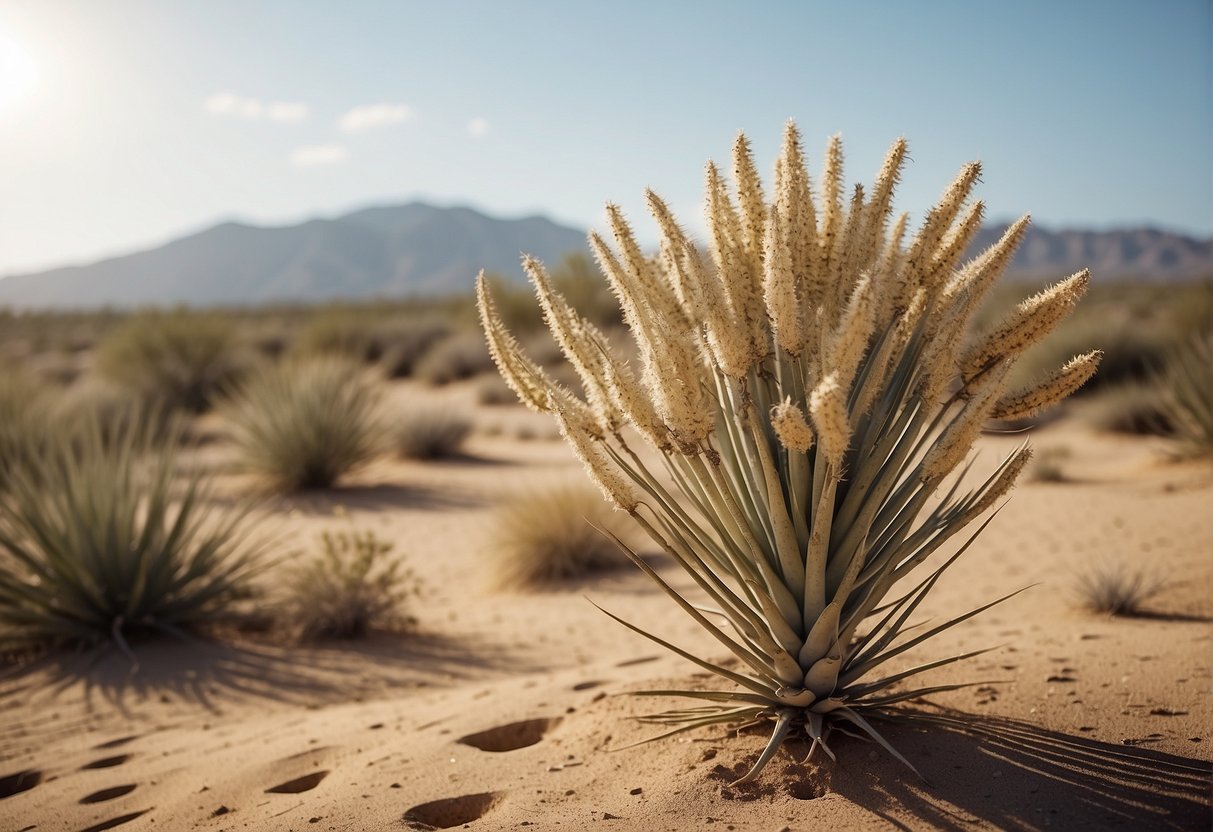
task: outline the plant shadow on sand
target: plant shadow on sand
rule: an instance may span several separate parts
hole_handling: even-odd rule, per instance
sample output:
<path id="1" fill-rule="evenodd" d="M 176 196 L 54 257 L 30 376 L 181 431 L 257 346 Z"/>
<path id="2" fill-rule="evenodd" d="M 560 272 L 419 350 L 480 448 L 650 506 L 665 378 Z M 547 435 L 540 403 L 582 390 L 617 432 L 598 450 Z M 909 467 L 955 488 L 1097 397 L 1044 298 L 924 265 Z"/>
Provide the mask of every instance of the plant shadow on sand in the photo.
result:
<path id="1" fill-rule="evenodd" d="M 123 653 L 110 649 L 86 653 L 55 652 L 0 673 L 0 701 L 28 695 L 46 696 L 52 701 L 72 689 L 82 689 L 86 701 L 98 700 L 127 717 L 144 702 L 171 699 L 215 711 L 232 702 L 261 700 L 267 703 L 312 706 L 363 699 L 387 692 L 448 685 L 464 680 L 518 672 L 521 659 L 513 656 L 506 645 L 480 641 L 474 646 L 459 640 L 421 633 L 377 633 L 361 640 L 325 641 L 299 646 L 246 642 L 237 644 L 167 637 L 135 646 L 138 667 Z"/>
<path id="2" fill-rule="evenodd" d="M 483 501 L 477 497 L 455 495 L 416 485 L 374 484 L 370 485 L 351 485 L 338 488 L 307 491 L 279 498 L 278 505 L 285 511 L 296 510 L 306 514 L 320 515 L 331 514 L 337 506 L 349 511 L 376 512 L 406 509 L 430 511 L 472 509 L 483 505 Z"/>
<path id="3" fill-rule="evenodd" d="M 784 765 L 784 787 L 795 798 L 810 799 L 832 792 L 877 815 L 893 828 L 958 830 L 971 828 L 1098 830 L 1120 828 L 1129 830 L 1209 828 L 1212 819 L 1210 793 L 1213 765 L 1206 761 L 1127 745 L 1117 745 L 1062 733 L 1014 719 L 947 712 L 945 716 L 969 727 L 930 724 L 886 725 L 885 737 L 919 769 L 926 784 L 872 744 L 844 739 L 836 744 L 840 763 L 817 766 L 787 761 Z M 722 790 L 727 799 L 757 799 L 764 788 L 762 781 L 747 788 Z M 788 749 L 795 759 L 803 759 L 809 745 L 799 740 Z M 718 768 L 716 775 L 726 780 L 743 772 L 748 760 L 736 770 Z"/>

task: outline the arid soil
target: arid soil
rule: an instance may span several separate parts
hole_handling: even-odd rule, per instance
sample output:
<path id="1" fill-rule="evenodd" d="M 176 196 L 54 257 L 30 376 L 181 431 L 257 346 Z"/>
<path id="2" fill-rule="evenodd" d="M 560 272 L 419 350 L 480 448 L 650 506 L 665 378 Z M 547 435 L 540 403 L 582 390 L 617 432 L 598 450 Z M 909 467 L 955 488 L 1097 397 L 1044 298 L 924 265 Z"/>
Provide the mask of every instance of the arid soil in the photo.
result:
<path id="1" fill-rule="evenodd" d="M 922 702 L 921 712 L 952 719 L 887 727 L 887 737 L 922 773 L 923 780 L 872 743 L 836 736 L 837 764 L 823 757 L 804 762 L 807 743 L 792 743 L 750 788 L 727 786 L 753 762 L 767 738 L 761 731 L 700 730 L 629 748 L 658 730 L 631 719 L 674 703 L 622 694 L 645 689 L 722 684 L 608 619 L 590 600 L 690 650 L 720 660 L 720 648 L 633 567 L 548 592 L 503 595 L 486 584 L 494 508 L 509 495 L 537 484 L 583 476 L 546 421 L 513 407 L 475 409 L 481 429 L 462 458 L 437 463 L 379 462 L 339 490 L 291 498 L 265 508 L 263 525 L 301 548 L 321 529 L 354 526 L 390 539 L 425 585 L 406 611 L 416 621 L 408 629 L 359 641 L 300 646 L 276 633 L 234 633 L 219 640 L 154 642 L 137 646 L 138 671 L 122 653 L 51 655 L 4 669 L 0 681 L 0 829 L 81 832 L 103 830 L 364 830 L 422 828 L 612 830 L 1018 829 L 1209 828 L 1213 661 L 1213 472 L 1207 462 L 1170 463 L 1157 441 L 1095 435 L 1070 417 L 1031 433 L 985 437 L 978 466 L 988 468 L 1027 437 L 1039 448 L 1065 447 L 1064 482 L 1023 482 L 983 535 L 941 581 L 920 617 L 942 620 L 1024 586 L 1030 589 L 918 649 L 906 666 L 985 646 L 996 650 L 934 672 L 937 683 L 981 682 Z M 1082 609 L 1075 576 L 1102 558 L 1127 560 L 1168 581 L 1140 616 L 1111 618 Z M 653 558 L 664 577 L 688 592 L 692 584 L 666 558 Z M 470 387 L 444 393 L 471 409 Z M 225 489 L 249 487 L 240 477 L 223 474 Z M 209 450 L 222 471 L 222 445 Z"/>

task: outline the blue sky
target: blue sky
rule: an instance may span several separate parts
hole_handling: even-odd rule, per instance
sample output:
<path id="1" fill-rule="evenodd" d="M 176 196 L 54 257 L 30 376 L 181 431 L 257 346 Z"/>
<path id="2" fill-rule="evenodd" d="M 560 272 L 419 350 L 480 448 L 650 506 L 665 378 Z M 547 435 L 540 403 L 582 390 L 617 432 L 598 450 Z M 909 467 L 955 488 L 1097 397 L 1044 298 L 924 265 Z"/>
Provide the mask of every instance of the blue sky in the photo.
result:
<path id="1" fill-rule="evenodd" d="M 659 191 L 692 229 L 699 225 L 703 163 L 725 159 L 738 129 L 751 136 L 762 169 L 769 170 L 785 119 L 797 119 L 816 173 L 827 136 L 843 133 L 849 181 L 870 181 L 893 137 L 906 135 L 912 152 L 897 207 L 920 214 L 963 162 L 978 157 L 985 167 L 980 194 L 995 219 L 1031 212 L 1041 226 L 1106 228 L 1146 224 L 1206 236 L 1213 230 L 1213 21 L 1208 0 L 1017 2 L 715 2 L 400 2 L 276 0 L 5 0 L 0 18 L 0 274 L 135 250 L 229 217 L 273 225 L 415 198 L 474 206 L 505 217 L 539 212 L 576 226 L 600 225 L 603 202 L 620 202 L 644 236 L 643 187 Z"/>

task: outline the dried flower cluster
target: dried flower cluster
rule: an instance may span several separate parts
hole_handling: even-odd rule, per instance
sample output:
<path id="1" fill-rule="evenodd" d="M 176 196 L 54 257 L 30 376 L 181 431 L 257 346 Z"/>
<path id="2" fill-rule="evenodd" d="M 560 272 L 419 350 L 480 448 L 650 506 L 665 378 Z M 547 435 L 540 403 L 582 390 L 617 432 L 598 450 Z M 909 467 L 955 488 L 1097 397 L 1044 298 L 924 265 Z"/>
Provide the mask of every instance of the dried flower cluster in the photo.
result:
<path id="1" fill-rule="evenodd" d="M 1025 446 L 1010 456 L 990 477 L 965 491 L 959 471 L 986 420 L 1031 415 L 1061 400 L 1093 374 L 1100 355 L 1087 352 L 1028 390 L 1005 390 L 1008 366 L 1064 319 L 1087 288 L 1088 273 L 1082 272 L 1022 302 L 994 329 L 966 340 L 967 325 L 1025 233 L 1027 217 L 1011 225 L 999 241 L 971 261 L 961 262 L 984 217 L 983 203 L 968 201 L 981 166 L 966 164 L 907 243 L 907 216 L 893 217 L 893 192 L 908 152 L 904 140 L 895 141 L 872 187 L 844 193 L 842 142 L 830 139 L 821 183 L 812 183 L 803 160 L 800 134 L 789 122 L 768 197 L 743 135 L 734 144 L 732 190 L 714 164 L 707 165 L 706 200 L 710 238 L 705 251 L 688 237 L 658 195 L 646 194 L 662 240 L 656 258 L 644 253 L 617 206 L 606 208 L 613 246 L 593 232 L 589 243 L 616 295 L 639 356 L 631 365 L 556 290 L 540 262 L 523 259 L 551 332 L 582 379 L 584 399 L 553 381 L 507 331 L 482 278 L 478 283 L 479 309 L 491 352 L 507 384 L 534 410 L 549 412 L 608 500 L 631 515 L 687 571 L 731 626 L 722 629 L 633 555 L 634 561 L 744 665 L 744 673 L 730 670 L 652 638 L 738 685 L 739 691 L 661 691 L 708 701 L 709 705 L 652 717 L 677 729 L 764 717 L 776 721 L 772 740 L 744 781 L 757 775 L 793 727 L 802 727 L 823 749 L 829 728 L 845 722 L 888 747 L 868 718 L 893 715 L 895 705 L 937 688 L 888 690 L 892 684 L 964 656 L 869 680 L 879 666 L 979 610 L 901 640 L 908 619 L 952 558 L 897 601 L 885 601 L 894 585 L 1009 491 L 1031 454 Z M 659 475 L 633 446 L 638 438 L 658 451 L 669 479 Z M 942 500 L 928 501 L 948 480 L 954 480 Z"/>

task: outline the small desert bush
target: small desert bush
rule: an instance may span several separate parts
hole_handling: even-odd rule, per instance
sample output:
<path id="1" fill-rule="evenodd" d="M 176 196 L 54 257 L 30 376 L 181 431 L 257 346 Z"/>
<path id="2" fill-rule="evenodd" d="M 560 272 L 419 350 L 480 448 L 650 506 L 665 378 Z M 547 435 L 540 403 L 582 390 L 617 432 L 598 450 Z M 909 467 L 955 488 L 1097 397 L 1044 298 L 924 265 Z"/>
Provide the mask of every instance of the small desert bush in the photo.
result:
<path id="1" fill-rule="evenodd" d="M 403 410 L 397 418 L 394 428 L 395 446 L 399 454 L 408 458 L 426 460 L 448 457 L 457 453 L 471 432 L 472 422 L 448 407 L 434 405 L 426 406 L 416 405 Z"/>
<path id="2" fill-rule="evenodd" d="M 1170 432 L 1178 447 L 1178 454 L 1182 456 L 1201 456 L 1213 453 L 1213 337 L 1193 337 L 1176 348 L 1168 355 L 1158 378 L 1162 411 L 1171 428 Z"/>
<path id="3" fill-rule="evenodd" d="M 417 592 L 417 579 L 400 561 L 389 556 L 393 545 L 376 537 L 372 530 L 361 533 L 324 531 L 320 536 L 320 549 L 292 570 L 287 577 L 284 606 L 288 621 L 297 627 L 302 639 L 362 637 L 374 629 L 384 629 L 400 622 L 400 607 L 405 598 Z"/>
<path id="4" fill-rule="evenodd" d="M 303 325 L 294 342 L 293 349 L 305 355 L 337 355 L 358 362 L 372 363 L 382 356 L 382 346 L 364 316 L 344 309 L 330 310 L 317 310 L 309 321 Z"/>
<path id="5" fill-rule="evenodd" d="M 410 377 L 420 361 L 434 345 L 450 335 L 451 330 L 448 324 L 440 320 L 433 321 L 417 320 L 400 320 L 385 322 L 377 327 L 374 334 L 381 346 L 381 365 L 389 378 Z"/>
<path id="6" fill-rule="evenodd" d="M 51 417 L 55 409 L 55 397 L 33 377 L 20 369 L 0 367 L 0 492 L 4 491 L 7 482 L 17 470 L 43 454 L 52 437 Z"/>
<path id="7" fill-rule="evenodd" d="M 1028 470 L 1028 478 L 1036 482 L 1059 483 L 1066 482 L 1068 478 L 1065 469 L 1065 463 L 1072 455 L 1071 449 L 1064 447 L 1050 447 L 1037 453 Z"/>
<path id="8" fill-rule="evenodd" d="M 373 458 L 383 447 L 384 430 L 380 412 L 381 387 L 356 364 L 333 356 L 320 356 L 286 362 L 254 372 L 221 407 L 241 467 L 261 475 L 269 486 L 281 492 L 331 487 L 340 477 Z"/>
<path id="9" fill-rule="evenodd" d="M 493 364 L 482 336 L 476 333 L 466 332 L 451 335 L 433 345 L 417 363 L 414 368 L 414 376 L 433 385 L 442 385 L 468 378 L 493 369 Z"/>
<path id="10" fill-rule="evenodd" d="M 476 398 L 478 403 L 487 406 L 494 406 L 509 405 L 517 403 L 517 398 L 513 391 L 504 383 L 498 375 L 484 375 L 476 382 Z"/>
<path id="11" fill-rule="evenodd" d="M 37 461 L 14 472 L 6 498 L 0 501 L 0 639 L 9 642 L 99 643 L 111 640 L 125 650 L 129 637 L 151 633 L 177 633 L 232 616 L 234 603 L 247 595 L 249 575 L 256 567 L 262 544 L 250 541 L 244 521 L 248 506 L 224 511 L 210 503 L 208 483 L 197 474 L 186 475 L 177 487 L 178 464 L 173 438 L 161 439 L 142 422 L 132 421 L 115 437 L 105 438 L 98 423 L 76 441 L 54 443 Z"/>
<path id="12" fill-rule="evenodd" d="M 606 211 L 614 246 L 593 232 L 589 242 L 622 310 L 636 350 L 630 360 L 560 292 L 541 263 L 523 258 L 546 323 L 580 378 L 585 397 L 574 394 L 531 358 L 508 329 L 484 278 L 477 289 L 482 324 L 501 374 L 528 407 L 551 415 L 603 494 L 684 569 L 720 615 L 710 617 L 636 555 L 632 560 L 739 663 L 735 670 L 708 656 L 672 649 L 731 684 L 728 689 L 647 692 L 699 700 L 700 705 L 649 716 L 672 733 L 702 726 L 760 721 L 773 722 L 771 739 L 741 783 L 754 779 L 794 730 L 828 753 L 831 730 L 863 734 L 900 758 L 875 725 L 876 720 L 910 719 L 902 703 L 962 684 L 921 686 L 916 674 L 977 655 L 969 652 L 902 670 L 904 653 L 1015 593 L 924 629 L 910 622 L 935 583 L 985 525 L 967 535 L 957 553 L 917 578 L 911 574 L 944 544 L 980 520 L 1007 494 L 1031 458 L 1027 446 L 1013 452 L 985 479 L 966 481 L 967 459 L 987 420 L 1027 418 L 1058 403 L 1093 376 L 1100 354 L 1082 351 L 1021 388 L 1007 380 L 1013 365 L 1069 315 L 1090 283 L 1085 271 L 1022 300 L 967 338 L 969 323 L 1026 232 L 1027 217 L 1011 224 L 997 243 L 967 262 L 963 255 L 983 222 L 984 204 L 969 200 L 982 168 L 965 164 L 916 232 L 892 212 L 893 192 L 908 152 L 904 140 L 895 141 L 871 189 L 845 187 L 840 139 L 830 140 L 821 182 L 810 182 L 797 129 L 789 123 L 768 198 L 744 136 L 734 144 L 732 189 L 713 163 L 707 169 L 708 249 L 701 252 L 657 195 L 646 194 L 660 237 L 659 257 L 647 255 L 616 205 Z M 621 622 L 660 645 L 673 646 L 642 626 Z"/>
<path id="13" fill-rule="evenodd" d="M 1130 616 L 1141 613 L 1141 607 L 1165 588 L 1165 581 L 1150 576 L 1142 569 L 1131 568 L 1125 562 L 1108 560 L 1092 564 L 1077 576 L 1077 589 L 1083 605 L 1090 610 L 1101 613 Z"/>
<path id="14" fill-rule="evenodd" d="M 1104 389 L 1092 397 L 1085 411 L 1085 419 L 1096 429 L 1109 432 L 1148 436 L 1170 436 L 1174 428 L 1164 402 L 1163 393 L 1156 380 L 1124 382 Z"/>
<path id="15" fill-rule="evenodd" d="M 151 313 L 132 317 L 105 338 L 98 348 L 97 367 L 102 376 L 150 402 L 172 409 L 201 412 L 207 409 L 217 394 L 237 380 L 249 364 L 238 338 L 238 332 L 232 324 L 215 315 L 179 311 L 170 313 Z"/>
<path id="16" fill-rule="evenodd" d="M 552 487 L 520 496 L 503 505 L 496 514 L 487 554 L 490 558 L 492 583 L 497 587 L 511 589 L 536 589 L 625 565 L 628 561 L 607 531 L 626 536 L 630 531 L 624 520 L 597 492 L 578 484 Z"/>

